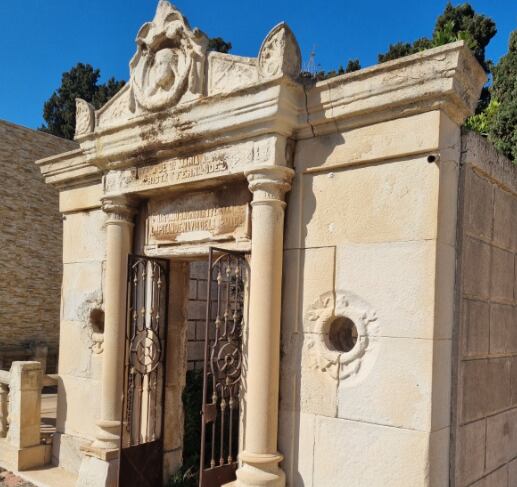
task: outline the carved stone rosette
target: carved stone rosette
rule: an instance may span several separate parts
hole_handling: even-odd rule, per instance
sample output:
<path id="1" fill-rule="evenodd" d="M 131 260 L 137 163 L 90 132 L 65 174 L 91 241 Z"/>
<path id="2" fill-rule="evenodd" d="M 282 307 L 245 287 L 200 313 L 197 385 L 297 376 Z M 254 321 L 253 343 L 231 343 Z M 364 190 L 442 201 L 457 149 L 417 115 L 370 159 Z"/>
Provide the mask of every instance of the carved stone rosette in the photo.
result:
<path id="1" fill-rule="evenodd" d="M 207 37 L 198 29 L 191 29 L 186 18 L 166 0 L 161 0 L 158 6 L 154 20 L 143 25 L 136 36 L 137 51 L 130 63 L 130 79 L 131 91 L 137 103 L 146 110 L 158 110 L 178 103 L 185 94 L 201 94 L 203 89 L 205 60 L 208 41 Z"/>
<path id="2" fill-rule="evenodd" d="M 371 349 L 370 338 L 378 325 L 376 312 L 366 303 L 352 292 L 341 290 L 327 292 L 321 295 L 316 299 L 308 310 L 304 318 L 305 338 L 309 354 L 310 366 L 327 373 L 336 380 L 341 380 L 359 373 L 366 352 Z M 339 317 L 349 318 L 355 325 L 357 330 L 357 341 L 354 347 L 348 352 L 342 352 L 334 350 L 329 345 L 329 329 L 332 322 Z"/>

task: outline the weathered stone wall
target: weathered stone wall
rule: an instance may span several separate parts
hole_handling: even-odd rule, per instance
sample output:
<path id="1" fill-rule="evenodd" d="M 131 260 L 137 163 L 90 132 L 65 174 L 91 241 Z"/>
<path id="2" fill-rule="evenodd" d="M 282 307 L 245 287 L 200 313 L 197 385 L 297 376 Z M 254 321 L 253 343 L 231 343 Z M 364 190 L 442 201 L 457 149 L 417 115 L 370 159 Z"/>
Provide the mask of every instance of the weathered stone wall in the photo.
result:
<path id="1" fill-rule="evenodd" d="M 0 283 L 0 360 L 5 354 L 5 360 L 1 367 L 8 368 L 12 359 L 25 359 L 32 352 L 25 353 L 32 342 L 45 342 L 49 348 L 48 370 L 53 371 L 56 365 L 59 331 L 59 300 L 62 271 L 61 257 L 62 249 L 62 235 L 61 216 L 58 210 L 58 191 L 45 183 L 38 167 L 34 164 L 35 160 L 74 149 L 78 146 L 72 142 L 0 120 Z"/>
<path id="2" fill-rule="evenodd" d="M 448 486 L 451 342 L 453 323 L 455 208 L 460 146 L 460 129 L 445 115 L 437 111 L 296 142 L 296 178 L 288 200 L 284 264 L 279 450 L 286 456 L 283 465 L 290 486 L 328 487 L 340 484 L 356 487 Z M 350 317 L 360 331 L 361 340 L 349 353 L 334 353 L 328 329 L 336 316 Z M 414 127 L 426 127 L 415 138 Z M 420 154 L 396 157 L 410 151 Z M 353 155 L 361 161 L 350 165 Z M 439 161 L 432 154 L 442 154 Z"/>
<path id="3" fill-rule="evenodd" d="M 515 269 L 517 248 L 517 169 L 506 159 L 495 151 L 486 140 L 472 133 L 465 133 L 462 138 L 462 169 L 460 181 L 460 206 L 458 295 L 458 332 L 454 383 L 457 407 L 453 410 L 455 446 L 452 465 L 454 473 L 455 486 L 504 487 L 517 485 L 517 286 Z"/>

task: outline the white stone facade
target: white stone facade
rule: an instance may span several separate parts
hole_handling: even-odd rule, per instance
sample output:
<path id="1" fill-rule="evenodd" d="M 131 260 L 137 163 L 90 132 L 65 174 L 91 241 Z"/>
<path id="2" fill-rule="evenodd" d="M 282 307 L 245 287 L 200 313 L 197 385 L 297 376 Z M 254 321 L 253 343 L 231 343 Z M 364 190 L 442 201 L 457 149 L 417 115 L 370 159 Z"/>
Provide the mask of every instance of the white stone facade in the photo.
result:
<path id="1" fill-rule="evenodd" d="M 170 259 L 178 287 L 189 286 L 184 262 L 206 257 L 209 245 L 251 252 L 246 352 L 247 363 L 242 436 L 236 486 L 352 487 L 449 486 L 458 206 L 462 123 L 474 108 L 486 75 L 462 41 L 317 83 L 300 79 L 300 52 L 293 33 L 281 23 L 267 35 L 256 59 L 206 52 L 206 37 L 167 2 L 160 1 L 154 22 L 145 24 L 137 35 L 137 51 L 131 63 L 131 81 L 105 107 L 96 111 L 79 100 L 76 138 L 80 149 L 38 162 L 47 182 L 60 189 L 60 209 L 65 216 L 61 343 L 77 345 L 61 347 L 58 434 L 54 447 L 54 462 L 80 473 L 78 485 L 111 485 L 119 430 L 126 262 L 128 252 Z M 167 391 L 178 412 L 166 416 L 167 426 L 181 429 L 181 393 L 186 365 L 187 315 L 172 293 L 169 312 L 175 342 L 171 345 L 183 367 L 169 369 Z M 336 319 L 353 321 L 356 338 L 350 349 L 341 349 L 343 335 L 333 336 Z M 181 433 L 168 441 L 166 467 L 171 471 L 181 462 Z M 95 330 L 96 309 L 105 312 L 105 330 Z"/>

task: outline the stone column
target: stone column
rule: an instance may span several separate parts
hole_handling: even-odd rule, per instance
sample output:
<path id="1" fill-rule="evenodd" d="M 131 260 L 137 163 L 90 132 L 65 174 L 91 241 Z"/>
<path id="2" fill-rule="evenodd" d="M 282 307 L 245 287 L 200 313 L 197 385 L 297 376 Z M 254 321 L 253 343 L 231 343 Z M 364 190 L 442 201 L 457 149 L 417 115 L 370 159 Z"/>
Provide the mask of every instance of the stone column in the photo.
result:
<path id="1" fill-rule="evenodd" d="M 236 485 L 240 487 L 262 486 L 273 487 L 285 486 L 285 475 L 278 465 L 283 457 L 277 450 L 280 347 L 281 294 L 283 253 L 284 215 L 285 206 L 284 195 L 291 188 L 290 184 L 294 171 L 286 167 L 269 166 L 254 169 L 246 173 L 253 196 L 252 207 L 252 241 L 249 320 L 248 327 L 248 361 L 244 450 L 241 454 L 242 467 L 237 471 Z"/>
<path id="2" fill-rule="evenodd" d="M 107 250 L 104 301 L 105 299 L 105 320 L 102 375 L 101 418 L 97 423 L 98 428 L 96 440 L 91 447 L 105 450 L 119 449 L 121 410 L 122 405 L 123 363 L 124 346 L 128 255 L 131 250 L 132 241 L 134 208 L 126 197 L 103 199 L 103 209 L 107 214 L 106 228 Z"/>

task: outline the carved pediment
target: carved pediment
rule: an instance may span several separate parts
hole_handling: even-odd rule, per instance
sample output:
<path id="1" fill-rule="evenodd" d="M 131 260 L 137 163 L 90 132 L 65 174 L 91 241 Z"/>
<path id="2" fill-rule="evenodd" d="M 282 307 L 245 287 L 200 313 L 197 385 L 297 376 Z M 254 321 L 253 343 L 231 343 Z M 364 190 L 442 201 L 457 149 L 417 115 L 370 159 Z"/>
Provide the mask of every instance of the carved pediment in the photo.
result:
<path id="1" fill-rule="evenodd" d="M 226 53 L 208 52 L 208 38 L 197 28 L 192 29 L 184 16 L 168 0 L 159 0 L 154 19 L 141 27 L 136 38 L 137 50 L 130 63 L 130 81 L 105 105 L 96 111 L 84 101 L 77 101 L 77 119 L 76 136 L 79 140 L 98 130 L 122 126 L 131 119 L 142 119 L 141 115 L 168 109 L 207 96 L 232 93 L 277 78 L 287 76 L 294 79 L 299 75 L 301 62 L 300 49 L 294 36 L 287 24 L 281 23 L 273 28 L 262 43 L 258 57 L 244 57 Z"/>
<path id="2" fill-rule="evenodd" d="M 198 29 L 191 29 L 186 18 L 166 0 L 160 0 L 154 20 L 143 25 L 136 37 L 137 51 L 130 63 L 130 80 L 131 90 L 136 102 L 143 108 L 147 110 L 156 110 L 176 104 L 183 98 L 191 98 L 202 93 L 206 52 L 208 43 L 207 37 Z"/>

